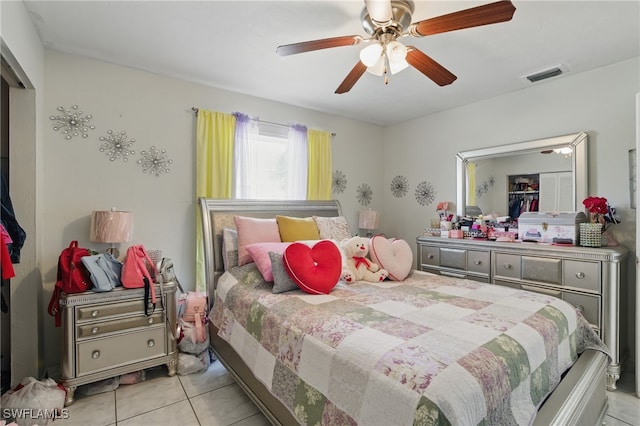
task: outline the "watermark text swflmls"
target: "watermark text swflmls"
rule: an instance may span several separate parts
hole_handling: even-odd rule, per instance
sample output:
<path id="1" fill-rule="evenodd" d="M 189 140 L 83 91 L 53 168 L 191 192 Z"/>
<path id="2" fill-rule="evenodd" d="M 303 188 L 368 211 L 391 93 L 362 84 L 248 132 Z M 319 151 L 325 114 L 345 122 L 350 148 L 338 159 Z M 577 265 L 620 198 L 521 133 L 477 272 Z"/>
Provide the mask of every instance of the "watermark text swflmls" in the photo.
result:
<path id="1" fill-rule="evenodd" d="M 23 419 L 37 420 L 39 419 L 46 420 L 69 419 L 69 408 L 55 409 L 44 409 L 22 408 L 3 408 L 1 412 L 1 417 L 4 419 Z"/>

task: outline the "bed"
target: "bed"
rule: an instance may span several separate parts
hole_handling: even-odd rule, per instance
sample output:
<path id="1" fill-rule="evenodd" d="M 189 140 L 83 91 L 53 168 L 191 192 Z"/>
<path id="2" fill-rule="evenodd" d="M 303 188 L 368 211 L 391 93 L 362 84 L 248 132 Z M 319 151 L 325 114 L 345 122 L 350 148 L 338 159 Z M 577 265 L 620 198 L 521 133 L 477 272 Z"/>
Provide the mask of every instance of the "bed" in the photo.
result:
<path id="1" fill-rule="evenodd" d="M 327 295 L 312 295 L 296 290 L 275 295 L 253 262 L 224 271 L 222 229 L 234 226 L 233 216 L 272 218 L 279 214 L 294 217 L 338 217 L 343 215 L 338 201 L 281 201 L 199 199 L 203 235 L 205 271 L 211 308 L 209 331 L 213 352 L 272 424 L 534 424 L 538 425 L 601 424 L 606 410 L 605 372 L 609 361 L 606 350 L 586 322 L 571 306 L 551 297 L 505 287 L 414 271 L 402 282 L 339 284 Z"/>

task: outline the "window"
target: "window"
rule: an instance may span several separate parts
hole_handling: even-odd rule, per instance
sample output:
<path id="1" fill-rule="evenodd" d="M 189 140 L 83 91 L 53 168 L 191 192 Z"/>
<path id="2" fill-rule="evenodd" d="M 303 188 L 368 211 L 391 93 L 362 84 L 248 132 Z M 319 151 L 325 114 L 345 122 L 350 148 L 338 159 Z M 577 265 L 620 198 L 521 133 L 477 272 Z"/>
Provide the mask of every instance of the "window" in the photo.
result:
<path id="1" fill-rule="evenodd" d="M 241 199 L 306 199 L 306 171 L 307 167 L 306 134 L 306 128 L 299 126 L 291 127 L 250 120 L 245 127 L 236 132 L 235 159 L 235 197 Z"/>

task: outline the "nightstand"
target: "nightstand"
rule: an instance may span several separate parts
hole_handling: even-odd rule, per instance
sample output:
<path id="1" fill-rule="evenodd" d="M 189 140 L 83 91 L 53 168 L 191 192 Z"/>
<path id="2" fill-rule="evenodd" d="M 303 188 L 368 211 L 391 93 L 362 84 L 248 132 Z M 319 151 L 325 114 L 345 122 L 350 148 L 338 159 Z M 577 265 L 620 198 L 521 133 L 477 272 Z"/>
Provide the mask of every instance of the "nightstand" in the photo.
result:
<path id="1" fill-rule="evenodd" d="M 155 285 L 157 303 L 155 309 L 149 317 L 144 314 L 144 289 L 127 289 L 120 287 L 108 292 L 86 292 L 74 294 L 62 294 L 60 300 L 63 331 L 63 341 L 61 365 L 61 383 L 67 391 L 65 406 L 72 404 L 77 386 L 163 364 L 167 365 L 169 377 L 176 374 L 178 355 L 176 339 L 174 336 L 176 320 L 176 282 L 164 283 L 162 294 L 159 284 Z M 164 301 L 164 309 L 160 300 L 161 293 Z"/>

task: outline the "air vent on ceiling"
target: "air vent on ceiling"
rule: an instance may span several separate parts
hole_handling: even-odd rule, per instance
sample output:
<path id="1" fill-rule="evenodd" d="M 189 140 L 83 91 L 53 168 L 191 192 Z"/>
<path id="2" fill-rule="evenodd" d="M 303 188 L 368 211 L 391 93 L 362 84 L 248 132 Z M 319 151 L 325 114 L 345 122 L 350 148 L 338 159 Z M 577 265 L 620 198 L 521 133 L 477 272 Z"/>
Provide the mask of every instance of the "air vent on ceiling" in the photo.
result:
<path id="1" fill-rule="evenodd" d="M 563 74 L 566 70 L 565 66 L 560 65 L 545 70 L 528 75 L 524 77 L 530 82 L 533 83 Z"/>

